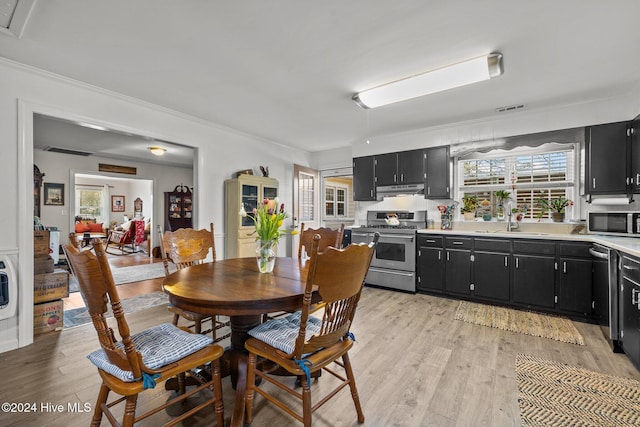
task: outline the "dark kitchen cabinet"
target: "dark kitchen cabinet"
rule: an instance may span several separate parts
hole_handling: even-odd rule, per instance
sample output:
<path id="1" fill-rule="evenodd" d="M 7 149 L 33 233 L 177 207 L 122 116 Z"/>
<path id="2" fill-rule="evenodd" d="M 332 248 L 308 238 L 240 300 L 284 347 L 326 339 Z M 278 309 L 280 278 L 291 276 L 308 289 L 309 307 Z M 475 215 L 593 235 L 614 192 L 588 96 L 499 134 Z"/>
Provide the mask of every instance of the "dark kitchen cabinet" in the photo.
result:
<path id="1" fill-rule="evenodd" d="M 559 273 L 556 309 L 563 311 L 576 313 L 588 316 L 592 315 L 594 306 L 593 283 L 593 262 L 589 250 L 592 244 L 568 243 L 562 243 L 558 245 L 559 257 L 559 263 L 558 267 Z"/>
<path id="2" fill-rule="evenodd" d="M 628 153 L 628 122 L 612 123 L 585 127 L 585 136 L 586 192 L 593 195 L 604 194 L 626 194 L 629 182 L 629 177 L 627 165 Z"/>
<path id="3" fill-rule="evenodd" d="M 622 260 L 621 279 L 620 310 L 620 337 L 621 345 L 625 353 L 637 368 L 640 369 L 640 311 L 639 307 L 640 291 L 640 260 L 623 254 Z"/>
<path id="4" fill-rule="evenodd" d="M 589 317 L 593 311 L 592 268 L 593 264 L 591 259 L 582 259 L 560 258 L 559 270 L 560 272 L 558 286 L 558 297 L 556 309 L 560 310 L 583 314 Z"/>
<path id="5" fill-rule="evenodd" d="M 473 266 L 473 295 L 479 298 L 507 302 L 510 300 L 510 268 L 511 264 L 510 245 L 510 241 L 501 239 L 474 239 Z"/>
<path id="6" fill-rule="evenodd" d="M 354 201 L 376 201 L 375 180 L 375 171 L 374 156 L 353 158 L 353 173 Z"/>
<path id="7" fill-rule="evenodd" d="M 378 186 L 399 185 L 408 184 L 416 184 L 424 182 L 424 155 L 422 149 L 392 153 L 377 155 L 375 156 L 376 184 Z"/>
<path id="8" fill-rule="evenodd" d="M 450 174 L 450 146 L 441 146 L 425 149 L 426 156 L 425 163 L 426 180 L 425 185 L 425 198 L 430 199 L 451 199 Z"/>
<path id="9" fill-rule="evenodd" d="M 633 193 L 640 193 L 640 115 L 632 121 L 630 128 L 631 150 L 631 170 L 630 175 Z"/>
<path id="10" fill-rule="evenodd" d="M 424 163 L 424 149 L 405 151 L 398 153 L 398 162 L 399 184 L 416 184 L 423 183 L 425 178 L 424 171 L 425 170 Z"/>
<path id="11" fill-rule="evenodd" d="M 388 154 L 375 155 L 375 180 L 376 186 L 385 186 L 397 184 L 398 164 L 398 158 L 397 153 L 388 153 Z"/>
<path id="12" fill-rule="evenodd" d="M 417 282 L 416 286 L 418 291 L 426 291 L 442 293 L 444 284 L 444 260 L 443 237 L 419 236 L 418 243 L 418 269 Z"/>
<path id="13" fill-rule="evenodd" d="M 467 238 L 445 237 L 445 287 L 446 291 L 454 294 L 471 295 L 471 255 L 472 239 Z"/>
<path id="14" fill-rule="evenodd" d="M 555 268 L 556 264 L 555 253 L 555 243 L 534 240 L 514 239 L 513 244 L 513 257 L 512 302 L 528 306 L 555 309 Z"/>
<path id="15" fill-rule="evenodd" d="M 532 255 L 514 255 L 513 290 L 513 302 L 528 306 L 548 308 L 553 309 L 555 305 L 555 257 Z"/>

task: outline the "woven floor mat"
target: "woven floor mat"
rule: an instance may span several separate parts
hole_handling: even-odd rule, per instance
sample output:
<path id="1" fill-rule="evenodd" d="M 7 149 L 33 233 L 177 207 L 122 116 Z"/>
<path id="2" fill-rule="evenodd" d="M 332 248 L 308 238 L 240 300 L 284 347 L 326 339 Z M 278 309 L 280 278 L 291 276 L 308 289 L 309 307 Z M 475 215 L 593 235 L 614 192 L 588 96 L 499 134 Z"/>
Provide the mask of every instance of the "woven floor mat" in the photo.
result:
<path id="1" fill-rule="evenodd" d="M 483 304 L 461 301 L 454 318 L 470 323 L 533 336 L 546 338 L 573 344 L 584 345 L 584 340 L 570 319 L 562 317 Z"/>
<path id="2" fill-rule="evenodd" d="M 519 402 L 521 419 L 523 427 L 554 426 L 596 426 L 601 427 L 636 426 L 640 425 L 640 381 L 608 375 L 569 365 L 518 353 L 516 357 L 515 368 L 519 391 Z"/>

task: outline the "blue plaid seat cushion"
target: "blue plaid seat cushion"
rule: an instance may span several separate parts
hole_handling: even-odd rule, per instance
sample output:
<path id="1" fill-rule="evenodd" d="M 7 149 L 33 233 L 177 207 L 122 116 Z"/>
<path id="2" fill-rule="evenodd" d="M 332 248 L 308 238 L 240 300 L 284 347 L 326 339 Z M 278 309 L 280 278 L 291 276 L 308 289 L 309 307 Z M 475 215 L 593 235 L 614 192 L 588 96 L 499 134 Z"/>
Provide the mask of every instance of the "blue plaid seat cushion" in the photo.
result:
<path id="1" fill-rule="evenodd" d="M 278 349 L 288 354 L 293 352 L 295 345 L 295 341 L 298 335 L 300 328 L 301 311 L 298 311 L 287 316 L 267 321 L 252 329 L 247 334 Z M 322 320 L 310 315 L 308 318 L 306 332 L 305 336 L 307 341 L 320 331 Z"/>
<path id="2" fill-rule="evenodd" d="M 165 323 L 145 330 L 132 336 L 133 342 L 137 351 L 141 353 L 144 364 L 151 369 L 157 369 L 179 360 L 199 350 L 212 343 L 212 339 L 208 336 L 186 332 L 171 324 Z M 97 367 L 126 382 L 141 380 L 134 378 L 132 371 L 124 371 L 109 361 L 103 349 L 97 349 L 86 357 Z M 120 342 L 115 345 L 124 351 L 124 346 Z"/>

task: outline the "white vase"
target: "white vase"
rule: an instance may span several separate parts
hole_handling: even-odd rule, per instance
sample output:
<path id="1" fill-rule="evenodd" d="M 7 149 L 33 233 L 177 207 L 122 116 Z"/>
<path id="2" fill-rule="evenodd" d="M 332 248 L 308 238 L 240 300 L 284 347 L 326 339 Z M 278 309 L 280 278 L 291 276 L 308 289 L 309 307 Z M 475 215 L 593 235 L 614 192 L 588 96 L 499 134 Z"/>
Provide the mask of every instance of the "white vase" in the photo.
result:
<path id="1" fill-rule="evenodd" d="M 260 240 L 256 240 L 256 259 L 258 267 L 260 273 L 269 273 L 273 271 L 277 254 L 277 250 L 276 248 L 277 242 L 273 240 L 264 241 Z"/>

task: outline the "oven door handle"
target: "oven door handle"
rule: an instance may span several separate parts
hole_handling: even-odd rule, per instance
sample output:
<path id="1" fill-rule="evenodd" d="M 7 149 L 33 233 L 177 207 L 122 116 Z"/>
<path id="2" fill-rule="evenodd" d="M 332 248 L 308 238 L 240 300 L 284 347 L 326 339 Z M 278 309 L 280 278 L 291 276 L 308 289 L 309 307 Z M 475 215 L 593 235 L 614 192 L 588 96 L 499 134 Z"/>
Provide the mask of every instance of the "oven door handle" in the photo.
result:
<path id="1" fill-rule="evenodd" d="M 387 234 L 380 234 L 380 239 L 389 238 L 396 238 L 408 240 L 413 241 L 414 237 L 413 235 L 407 235 Z"/>
<path id="2" fill-rule="evenodd" d="M 374 267 L 370 267 L 369 270 L 370 271 L 387 274 L 390 274 L 403 276 L 410 277 L 414 276 L 414 272 L 403 272 L 395 271 L 387 269 L 383 269 Z"/>
<path id="3" fill-rule="evenodd" d="M 352 236 L 358 236 L 367 237 L 371 235 L 371 233 L 360 233 L 352 232 Z"/>
<path id="4" fill-rule="evenodd" d="M 608 254 L 606 253 L 599 252 L 595 250 L 592 248 L 590 248 L 589 251 L 590 254 L 595 257 L 601 259 L 608 260 L 609 258 Z"/>

